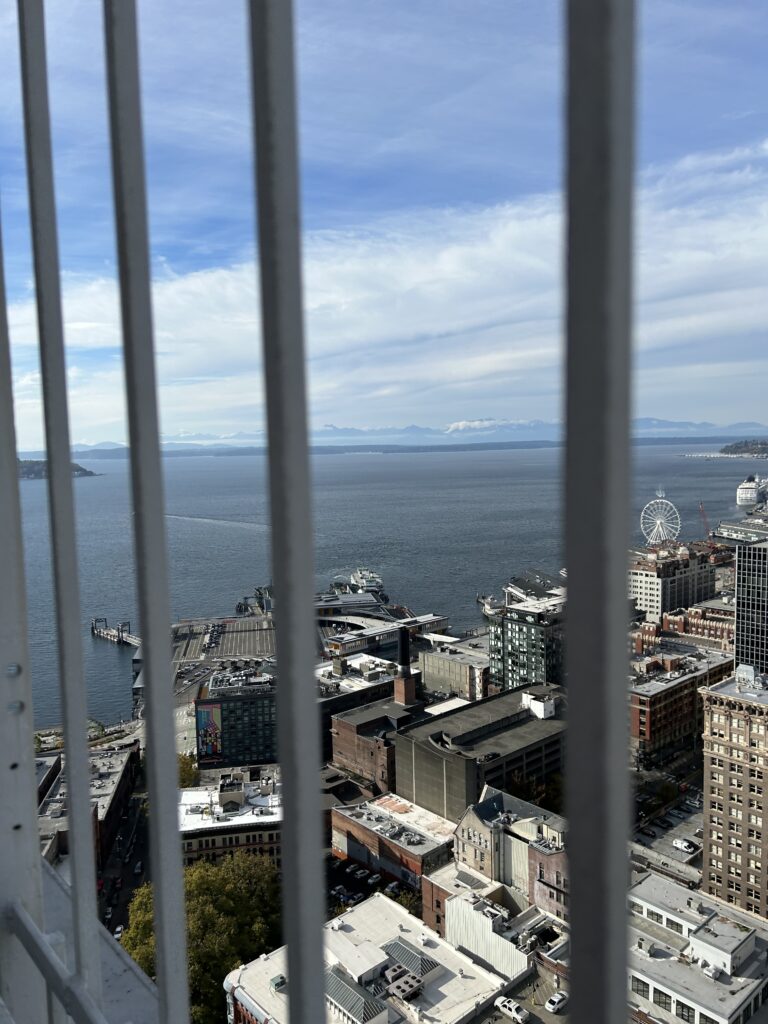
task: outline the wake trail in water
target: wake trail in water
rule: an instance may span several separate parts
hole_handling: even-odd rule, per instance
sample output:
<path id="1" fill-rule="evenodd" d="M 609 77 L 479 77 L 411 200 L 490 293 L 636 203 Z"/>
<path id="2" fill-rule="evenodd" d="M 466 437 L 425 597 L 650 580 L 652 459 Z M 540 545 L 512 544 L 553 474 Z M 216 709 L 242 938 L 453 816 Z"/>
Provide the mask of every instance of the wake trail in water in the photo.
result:
<path id="1" fill-rule="evenodd" d="M 198 524 L 210 524 L 226 526 L 259 532 L 265 532 L 268 528 L 266 524 L 231 520 L 219 518 L 212 518 L 193 516 L 166 514 L 165 518 L 171 520 L 190 522 Z"/>

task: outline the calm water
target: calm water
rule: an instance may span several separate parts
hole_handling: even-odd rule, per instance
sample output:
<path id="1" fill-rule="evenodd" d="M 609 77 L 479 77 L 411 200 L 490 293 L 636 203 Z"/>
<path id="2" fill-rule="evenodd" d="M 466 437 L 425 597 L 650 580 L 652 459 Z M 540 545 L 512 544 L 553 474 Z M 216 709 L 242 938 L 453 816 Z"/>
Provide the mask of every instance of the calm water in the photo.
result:
<path id="1" fill-rule="evenodd" d="M 313 460 L 318 585 L 363 563 L 382 573 L 389 595 L 420 613 L 432 611 L 448 614 L 455 630 L 480 624 L 476 593 L 497 592 L 511 573 L 531 565 L 555 572 L 563 565 L 561 529 L 563 518 L 559 450 L 520 450 L 452 453 L 322 455 Z M 233 613 L 236 601 L 270 578 L 265 460 L 258 456 L 165 459 L 167 526 L 171 568 L 172 615 L 176 618 Z M 142 631 L 136 615 L 127 462 L 79 461 L 102 476 L 75 481 L 80 551 L 83 642 L 91 714 L 108 724 L 130 714 L 131 650 L 91 639 L 89 627 L 91 616 L 131 620 L 135 632 Z M 711 523 L 736 511 L 734 490 L 747 472 L 763 468 L 746 460 L 708 460 L 680 458 L 690 448 L 662 446 L 635 448 L 635 494 L 633 523 L 660 483 L 681 511 L 683 538 L 703 535 L 697 504 L 703 499 Z M 21 486 L 24 513 L 30 613 L 30 642 L 37 723 L 42 725 L 60 722 L 45 484 L 26 480 Z"/>

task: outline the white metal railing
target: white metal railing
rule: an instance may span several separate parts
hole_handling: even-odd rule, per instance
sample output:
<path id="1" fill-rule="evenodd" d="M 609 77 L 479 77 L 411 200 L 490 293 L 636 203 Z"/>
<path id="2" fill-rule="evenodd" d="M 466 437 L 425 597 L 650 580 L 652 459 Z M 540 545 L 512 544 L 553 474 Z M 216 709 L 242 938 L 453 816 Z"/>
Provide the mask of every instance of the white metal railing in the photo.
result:
<path id="1" fill-rule="evenodd" d="M 570 1018 L 577 1024 L 611 1024 L 626 1017 L 625 839 L 628 827 L 625 696 L 617 681 L 624 678 L 629 469 L 629 375 L 634 42 L 632 0 L 571 0 L 567 7 L 568 63 L 567 411 L 566 528 L 569 600 L 567 657 L 570 697 L 568 804 L 570 822 L 572 970 Z M 42 0 L 18 0 L 27 158 L 46 430 L 61 685 L 71 800 L 74 962 L 71 970 L 59 939 L 47 933 L 38 843 L 25 596 L 7 324 L 0 241 L 0 668 L 5 700 L 0 711 L 0 864 L 0 1013 L 18 1022 L 59 1021 L 63 1010 L 80 1024 L 119 1019 L 105 1007 L 96 907 L 74 518 Z M 274 578 L 281 611 L 277 625 L 277 651 L 281 669 L 278 716 L 284 804 L 284 918 L 291 980 L 290 1007 L 292 1024 L 313 1024 L 324 1019 L 322 940 L 324 905 L 319 787 L 320 726 L 313 688 L 313 568 L 304 358 L 292 7 L 290 0 L 248 0 L 263 334 L 267 400 Z M 170 669 L 168 583 L 154 357 L 135 0 L 103 0 L 112 158 L 140 613 L 143 639 L 150 804 L 150 853 L 155 890 L 159 1020 L 175 1024 L 189 1021 L 181 857 L 176 826 L 176 773 Z"/>

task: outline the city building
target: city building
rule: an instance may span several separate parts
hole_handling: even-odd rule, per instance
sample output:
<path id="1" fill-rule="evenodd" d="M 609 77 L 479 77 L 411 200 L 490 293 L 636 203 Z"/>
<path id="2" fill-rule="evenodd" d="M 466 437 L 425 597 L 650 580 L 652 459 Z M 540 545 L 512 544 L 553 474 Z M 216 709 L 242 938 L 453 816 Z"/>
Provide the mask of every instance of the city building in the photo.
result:
<path id="1" fill-rule="evenodd" d="M 448 861 L 453 855 L 454 823 L 412 804 L 393 794 L 386 794 L 374 800 L 347 807 L 336 807 L 331 810 L 332 828 L 331 851 L 339 858 L 352 860 L 386 877 L 388 881 L 397 880 L 413 888 L 420 888 L 421 877 Z"/>
<path id="2" fill-rule="evenodd" d="M 680 638 L 689 642 L 732 652 L 734 648 L 735 620 L 735 598 L 732 593 L 720 592 L 714 597 L 687 608 L 663 613 L 661 624 L 663 632 L 679 634 Z"/>
<path id="3" fill-rule="evenodd" d="M 324 938 L 326 1024 L 393 1024 L 421 1021 L 437 1024 L 479 1024 L 487 1018 L 487 1011 L 509 984 L 506 979 L 478 965 L 467 955 L 431 931 L 396 902 L 378 893 L 326 924 Z M 224 980 L 228 1024 L 288 1024 L 288 1001 L 290 989 L 286 946 L 231 971 Z"/>
<path id="4" fill-rule="evenodd" d="M 393 697 L 334 715 L 331 722 L 332 752 L 332 763 L 357 777 L 374 792 L 385 792 L 396 789 L 396 770 L 394 738 L 397 729 L 426 717 L 424 703 L 415 699 L 419 681 L 419 672 L 412 673 L 410 662 L 410 638 L 407 628 L 400 628 L 398 640 L 398 665 L 393 687 Z"/>
<path id="5" fill-rule="evenodd" d="M 553 686 L 535 686 L 528 689 L 502 693 L 432 717 L 427 721 L 404 727 L 396 736 L 397 793 L 406 799 L 453 821 L 458 821 L 469 805 L 477 802 L 486 784 L 509 792 L 524 783 L 528 785 L 544 784 L 561 771 L 566 727 L 564 711 L 564 689 Z"/>
<path id="6" fill-rule="evenodd" d="M 720 681 L 733 673 L 733 658 L 730 653 L 706 648 L 702 649 L 675 641 L 661 640 L 653 650 L 631 659 L 629 681 L 630 733 L 629 749 L 630 763 L 636 769 L 653 768 L 671 755 L 700 749 L 703 721 L 702 703 L 699 694 L 700 688 Z"/>
<path id="7" fill-rule="evenodd" d="M 233 767 L 274 763 L 277 759 L 276 691 L 279 684 L 279 674 L 274 658 L 259 661 L 251 659 L 245 664 L 223 667 L 211 673 L 195 701 L 196 757 L 200 767 Z M 360 655 L 319 664 L 315 681 L 320 712 L 323 761 L 329 761 L 332 755 L 332 718 L 335 714 L 393 696 L 394 680 L 391 663 L 368 655 Z"/>
<path id="8" fill-rule="evenodd" d="M 419 651 L 418 660 L 422 683 L 424 689 L 455 695 L 471 701 L 484 698 L 488 695 L 489 669 L 489 633 L 485 632 L 457 641 L 447 638 L 443 643 L 440 639 L 433 643 L 432 649 Z"/>
<path id="9" fill-rule="evenodd" d="M 765 1010 L 760 1011 L 768 998 L 768 923 L 712 900 L 654 873 L 647 873 L 629 887 L 629 930 L 628 997 L 631 1019 L 644 1024 L 652 1020 L 663 1024 L 742 1024 L 748 1020 L 765 1020 Z"/>
<path id="10" fill-rule="evenodd" d="M 512 690 L 534 684 L 550 683 L 559 684 L 563 681 L 563 643 L 566 590 L 564 584 L 543 573 L 530 571 L 518 577 L 514 577 L 504 589 L 504 606 L 489 618 L 489 684 L 497 690 Z"/>
<path id="11" fill-rule="evenodd" d="M 178 822 L 182 843 L 184 865 L 189 865 L 200 859 L 215 861 L 238 850 L 242 850 L 271 857 L 278 869 L 281 864 L 281 841 L 282 805 L 279 766 L 273 765 L 259 773 L 254 780 L 241 771 L 222 775 L 217 785 L 184 789 L 179 792 Z"/>
<path id="12" fill-rule="evenodd" d="M 715 597 L 715 566 L 710 560 L 710 549 L 703 543 L 694 543 L 689 545 L 671 545 L 667 548 L 652 548 L 631 552 L 628 570 L 628 591 L 630 600 L 634 600 L 637 610 L 645 612 L 648 619 L 653 622 L 661 622 L 664 613 L 691 606 Z"/>
<path id="13" fill-rule="evenodd" d="M 768 540 L 753 544 L 741 544 L 737 546 L 736 565 L 736 606 L 734 651 L 736 665 L 750 665 L 759 673 L 768 672 Z"/>
<path id="14" fill-rule="evenodd" d="M 119 746 L 93 749 L 90 753 L 90 789 L 96 863 L 100 867 L 106 863 L 120 829 L 122 818 L 126 812 L 140 766 L 139 741 Z M 36 758 L 39 797 L 38 824 L 43 857 L 51 863 L 69 852 L 68 785 L 65 755 L 58 753 Z"/>
<path id="15" fill-rule="evenodd" d="M 764 818 L 768 764 L 768 676 L 756 674 L 750 666 L 739 666 L 734 676 L 699 691 L 703 699 L 704 789 L 703 885 L 707 892 L 751 912 L 768 917 L 768 823 Z"/>
<path id="16" fill-rule="evenodd" d="M 487 785 L 478 802 L 468 807 L 456 826 L 452 868 L 442 868 L 422 880 L 422 911 L 425 922 L 442 934 L 445 920 L 445 904 L 451 896 L 464 891 L 482 895 L 501 884 L 506 888 L 504 905 L 519 912 L 532 905 L 560 920 L 568 921 L 569 878 L 566 847 L 567 822 L 560 816 Z"/>

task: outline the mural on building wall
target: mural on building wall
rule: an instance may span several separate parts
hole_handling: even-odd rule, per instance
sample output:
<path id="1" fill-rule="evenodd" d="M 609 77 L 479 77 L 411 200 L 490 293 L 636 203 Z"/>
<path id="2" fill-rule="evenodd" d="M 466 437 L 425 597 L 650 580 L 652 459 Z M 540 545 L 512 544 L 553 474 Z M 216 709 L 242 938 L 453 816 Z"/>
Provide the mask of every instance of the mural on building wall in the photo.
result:
<path id="1" fill-rule="evenodd" d="M 218 760 L 222 757 L 221 740 L 222 735 L 221 714 L 221 704 L 198 705 L 196 712 L 197 752 L 198 763 L 204 763 Z"/>

